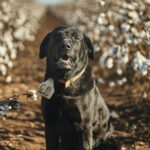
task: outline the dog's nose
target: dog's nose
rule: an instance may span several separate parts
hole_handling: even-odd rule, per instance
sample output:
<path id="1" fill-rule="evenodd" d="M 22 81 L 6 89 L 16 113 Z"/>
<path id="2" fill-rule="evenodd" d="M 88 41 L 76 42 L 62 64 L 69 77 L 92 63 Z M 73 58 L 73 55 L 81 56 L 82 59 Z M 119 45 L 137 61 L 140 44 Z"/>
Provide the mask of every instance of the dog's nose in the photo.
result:
<path id="1" fill-rule="evenodd" d="M 66 44 L 66 49 L 70 49 L 71 48 L 71 44 L 69 43 Z"/>
<path id="2" fill-rule="evenodd" d="M 69 43 L 62 43 L 60 47 L 63 48 L 65 48 L 67 50 L 71 49 L 71 44 Z"/>

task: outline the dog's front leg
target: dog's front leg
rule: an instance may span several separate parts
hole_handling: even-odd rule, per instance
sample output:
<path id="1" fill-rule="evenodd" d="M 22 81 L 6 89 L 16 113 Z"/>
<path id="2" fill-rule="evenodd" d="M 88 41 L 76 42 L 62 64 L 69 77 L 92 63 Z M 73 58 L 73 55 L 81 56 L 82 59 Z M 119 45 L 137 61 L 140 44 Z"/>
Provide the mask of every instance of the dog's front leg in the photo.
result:
<path id="1" fill-rule="evenodd" d="M 93 146 L 93 136 L 92 127 L 90 124 L 89 126 L 83 129 L 83 149 L 86 150 L 92 150 Z"/>
<path id="2" fill-rule="evenodd" d="M 57 150 L 57 143 L 58 139 L 56 138 L 58 138 L 56 130 L 57 119 L 58 117 L 58 113 L 57 109 L 58 111 L 57 104 L 56 105 L 55 101 L 49 101 L 48 103 L 48 100 L 44 98 L 42 98 L 42 109 L 43 117 L 45 125 L 45 129 L 46 145 L 46 150 Z"/>
<path id="3" fill-rule="evenodd" d="M 46 150 L 56 150 L 57 148 L 57 140 L 56 133 L 55 129 L 51 128 L 47 125 L 45 127 L 46 144 Z"/>

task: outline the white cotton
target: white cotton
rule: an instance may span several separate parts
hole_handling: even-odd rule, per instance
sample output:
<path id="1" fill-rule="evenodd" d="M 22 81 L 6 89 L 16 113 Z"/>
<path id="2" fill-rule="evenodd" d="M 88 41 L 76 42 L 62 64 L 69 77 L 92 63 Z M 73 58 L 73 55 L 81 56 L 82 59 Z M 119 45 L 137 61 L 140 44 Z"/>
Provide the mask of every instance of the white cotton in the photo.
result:
<path id="1" fill-rule="evenodd" d="M 4 77 L 7 73 L 7 69 L 5 65 L 4 64 L 0 64 L 0 72 Z"/>
<path id="2" fill-rule="evenodd" d="M 11 52 L 10 57 L 12 59 L 16 59 L 17 57 L 17 53 L 16 49 L 13 49 L 9 52 Z"/>
<path id="3" fill-rule="evenodd" d="M 115 86 L 115 82 L 114 81 L 110 81 L 108 84 L 109 87 L 114 87 Z"/>
<path id="4" fill-rule="evenodd" d="M 117 68 L 116 72 L 117 72 L 118 75 L 122 75 L 123 72 L 121 68 Z"/>
<path id="5" fill-rule="evenodd" d="M 128 32 L 130 29 L 130 24 L 126 23 L 122 23 L 124 24 L 121 24 L 122 31 L 124 32 Z"/>
<path id="6" fill-rule="evenodd" d="M 35 90 L 30 90 L 27 92 L 33 93 L 31 94 L 36 94 L 38 92 Z"/>
<path id="7" fill-rule="evenodd" d="M 107 59 L 106 62 L 106 67 L 109 68 L 109 69 L 113 67 L 113 59 L 111 57 Z"/>
<path id="8" fill-rule="evenodd" d="M 123 147 L 121 147 L 121 150 L 127 150 L 127 148 Z"/>
<path id="9" fill-rule="evenodd" d="M 111 112 L 110 115 L 111 117 L 116 119 L 120 118 L 120 115 L 116 112 Z"/>
<path id="10" fill-rule="evenodd" d="M 96 52 L 100 50 L 100 46 L 99 48 L 98 44 L 94 44 L 94 51 Z"/>
<path id="11" fill-rule="evenodd" d="M 128 16 L 132 18 L 135 24 L 139 23 L 140 21 L 140 19 L 138 13 L 135 11 L 129 11 L 128 14 Z"/>
<path id="12" fill-rule="evenodd" d="M 13 64 L 12 61 L 8 61 L 7 65 L 9 68 L 13 68 Z"/>
<path id="13" fill-rule="evenodd" d="M 135 53 L 135 56 L 132 63 L 133 69 L 139 73 L 140 74 L 144 76 L 147 75 L 148 71 L 148 66 L 150 66 L 150 62 L 149 64 L 150 60 L 148 59 L 146 59 L 139 51 Z"/>
<path id="14" fill-rule="evenodd" d="M 5 46 L 1 46 L 0 44 L 0 56 L 5 56 L 7 53 L 7 48 Z"/>
<path id="15" fill-rule="evenodd" d="M 0 32 L 3 31 L 4 27 L 4 23 L 0 21 Z"/>
<path id="16" fill-rule="evenodd" d="M 35 90 L 28 90 L 28 92 L 30 96 L 29 96 L 32 100 L 36 101 L 38 99 L 37 95 L 37 91 Z"/>
<path id="17" fill-rule="evenodd" d="M 11 83 L 12 79 L 12 77 L 8 75 L 5 80 L 6 83 Z"/>
<path id="18" fill-rule="evenodd" d="M 133 27 L 132 26 L 131 31 L 133 34 L 134 35 L 137 37 L 139 37 L 140 34 L 139 33 L 137 29 L 138 28 Z"/>
<path id="19" fill-rule="evenodd" d="M 105 82 L 103 78 L 99 78 L 97 79 L 98 83 L 103 84 Z"/>

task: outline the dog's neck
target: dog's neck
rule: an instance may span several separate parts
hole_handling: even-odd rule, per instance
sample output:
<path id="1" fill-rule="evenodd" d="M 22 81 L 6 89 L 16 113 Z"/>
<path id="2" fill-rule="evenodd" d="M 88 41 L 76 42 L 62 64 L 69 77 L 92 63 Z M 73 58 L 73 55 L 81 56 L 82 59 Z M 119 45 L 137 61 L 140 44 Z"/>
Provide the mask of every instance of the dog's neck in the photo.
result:
<path id="1" fill-rule="evenodd" d="M 77 79 L 81 77 L 81 76 L 85 71 L 86 68 L 83 68 L 76 76 L 72 77 L 68 80 L 67 81 L 63 79 L 58 79 L 57 81 L 60 83 L 64 84 L 65 88 L 69 87 L 72 83 L 74 83 Z"/>

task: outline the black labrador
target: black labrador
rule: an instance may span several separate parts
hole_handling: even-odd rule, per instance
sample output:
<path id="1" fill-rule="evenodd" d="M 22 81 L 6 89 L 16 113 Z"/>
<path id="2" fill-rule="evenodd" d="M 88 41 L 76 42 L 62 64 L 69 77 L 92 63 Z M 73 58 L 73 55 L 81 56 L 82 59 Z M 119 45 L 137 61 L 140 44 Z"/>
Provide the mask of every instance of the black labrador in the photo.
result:
<path id="1" fill-rule="evenodd" d="M 39 56 L 42 58 L 47 57 L 46 61 L 47 65 L 46 68 L 45 81 L 51 78 L 54 82 L 54 87 L 55 91 L 50 99 L 42 97 L 42 110 L 45 124 L 45 128 L 46 144 L 47 150 L 118 150 L 119 148 L 115 139 L 114 138 L 114 130 L 112 125 L 110 121 L 110 114 L 108 109 L 95 83 L 95 77 L 93 72 L 88 64 L 88 56 L 90 59 L 94 59 L 94 49 L 92 44 L 89 38 L 83 33 L 74 27 L 60 26 L 53 30 L 52 32 L 48 33 L 41 43 Z"/>

